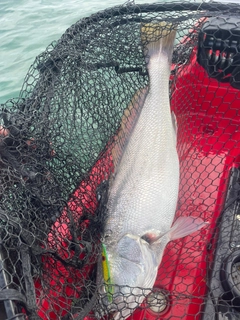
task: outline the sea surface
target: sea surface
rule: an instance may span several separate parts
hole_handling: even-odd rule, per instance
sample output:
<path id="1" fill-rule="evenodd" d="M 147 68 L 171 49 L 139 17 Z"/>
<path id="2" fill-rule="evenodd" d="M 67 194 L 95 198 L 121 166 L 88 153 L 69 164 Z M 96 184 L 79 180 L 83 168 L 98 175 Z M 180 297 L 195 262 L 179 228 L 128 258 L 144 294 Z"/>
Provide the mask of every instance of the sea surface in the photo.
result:
<path id="1" fill-rule="evenodd" d="M 7 100 L 18 96 L 21 86 L 29 68 L 34 61 L 35 57 L 41 53 L 53 40 L 58 40 L 65 30 L 81 18 L 86 17 L 96 12 L 117 5 L 126 4 L 126 0 L 121 1 L 117 0 L 104 0 L 100 1 L 96 0 L 0 0 L 0 103 L 3 103 Z M 163 2 L 166 0 L 150 1 L 152 0 L 135 0 L 136 4 L 144 3 Z M 196 0 L 182 0 L 182 2 L 194 1 Z M 200 2 L 205 0 L 197 0 Z"/>
<path id="2" fill-rule="evenodd" d="M 20 90 L 25 76 L 35 57 L 41 53 L 53 40 L 58 40 L 65 30 L 80 19 L 107 8 L 125 3 L 127 1 L 111 0 L 105 0 L 101 1 L 95 0 L 0 0 L 0 103 L 4 103 L 7 100 L 18 96 Z M 139 0 L 135 3 L 150 3 L 153 1 L 145 0 Z"/>

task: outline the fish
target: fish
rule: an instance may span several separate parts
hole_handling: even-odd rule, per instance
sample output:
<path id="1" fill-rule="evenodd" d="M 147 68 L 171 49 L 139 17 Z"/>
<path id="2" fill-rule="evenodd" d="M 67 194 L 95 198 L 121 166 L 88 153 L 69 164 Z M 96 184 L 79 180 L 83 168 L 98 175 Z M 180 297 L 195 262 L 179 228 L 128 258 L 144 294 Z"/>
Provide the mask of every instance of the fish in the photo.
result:
<path id="1" fill-rule="evenodd" d="M 176 32 L 176 26 L 168 22 L 141 24 L 141 38 L 149 79 L 149 85 L 136 92 L 123 114 L 119 130 L 114 139 L 114 145 L 112 152 L 114 171 L 110 181 L 106 209 L 106 217 L 102 239 L 102 253 L 99 259 L 97 274 L 97 282 L 99 290 L 99 302 L 102 312 L 98 311 L 98 317 L 103 316 L 105 312 L 111 313 L 113 320 L 125 319 L 142 303 L 153 287 L 166 245 L 170 241 L 184 237 L 202 228 L 206 224 L 201 218 L 187 217 L 179 217 L 173 224 L 177 204 L 179 184 L 179 160 L 176 145 L 176 134 L 177 123 L 170 110 L 169 89 L 170 68 Z"/>

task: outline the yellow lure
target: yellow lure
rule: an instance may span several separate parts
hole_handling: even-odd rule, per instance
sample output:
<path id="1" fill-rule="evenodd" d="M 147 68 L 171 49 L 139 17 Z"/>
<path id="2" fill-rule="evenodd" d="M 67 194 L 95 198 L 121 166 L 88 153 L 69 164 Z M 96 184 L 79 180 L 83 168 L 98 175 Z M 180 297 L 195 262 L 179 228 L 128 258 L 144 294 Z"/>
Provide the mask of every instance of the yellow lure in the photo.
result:
<path id="1" fill-rule="evenodd" d="M 113 293 L 113 285 L 111 284 L 112 280 L 111 282 L 110 268 L 107 254 L 106 247 L 103 243 L 102 245 L 102 264 L 103 276 L 105 284 L 105 288 L 107 293 L 108 300 L 111 304 L 112 301 Z"/>

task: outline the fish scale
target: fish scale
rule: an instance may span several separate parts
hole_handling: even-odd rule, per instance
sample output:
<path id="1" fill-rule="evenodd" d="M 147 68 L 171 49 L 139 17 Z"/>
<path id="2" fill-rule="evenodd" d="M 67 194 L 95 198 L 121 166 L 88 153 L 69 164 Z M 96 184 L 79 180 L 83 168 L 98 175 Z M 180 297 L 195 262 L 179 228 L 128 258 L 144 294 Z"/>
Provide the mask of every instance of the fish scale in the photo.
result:
<path id="1" fill-rule="evenodd" d="M 118 134 L 114 137 L 115 144 L 112 150 L 112 156 L 115 170 L 110 182 L 105 225 L 103 239 L 103 245 L 105 250 L 104 263 L 99 259 L 97 282 L 99 284 L 100 304 L 105 311 L 112 312 L 114 319 L 126 319 L 143 300 L 153 287 L 165 247 L 169 241 L 188 235 L 204 226 L 204 222 L 199 218 L 197 222 L 191 217 L 178 218 L 172 227 L 177 203 L 179 182 L 179 162 L 176 147 L 176 138 L 175 125 L 172 120 L 169 98 L 169 85 L 170 67 L 174 41 L 176 33 L 171 24 L 161 23 L 143 25 L 141 31 L 143 45 L 146 55 L 146 59 L 149 78 L 149 86 L 138 91 L 134 96 L 124 113 Z M 122 308 L 121 315 L 117 310 Z M 157 40 L 150 42 L 155 36 Z M 134 295 L 130 289 L 134 287 Z"/>
<path id="2" fill-rule="evenodd" d="M 149 66 L 150 88 L 143 107 L 132 132 L 131 137 L 123 151 L 123 155 L 118 167 L 109 197 L 109 202 L 108 209 L 111 213 L 111 217 L 107 223 L 109 229 L 116 235 L 123 236 L 127 231 L 134 234 L 141 236 L 150 229 L 157 229 L 166 232 L 171 225 L 173 216 L 175 211 L 178 188 L 179 164 L 174 138 L 174 132 L 169 104 L 168 87 L 169 70 L 168 57 L 163 53 L 161 57 L 166 66 L 164 69 L 161 64 L 155 63 L 159 60 L 158 56 Z M 120 231 L 119 224 L 120 216 L 124 223 L 124 227 Z M 175 177 L 175 181 L 169 178 L 170 177 Z M 156 67 L 151 69 L 151 64 Z"/>

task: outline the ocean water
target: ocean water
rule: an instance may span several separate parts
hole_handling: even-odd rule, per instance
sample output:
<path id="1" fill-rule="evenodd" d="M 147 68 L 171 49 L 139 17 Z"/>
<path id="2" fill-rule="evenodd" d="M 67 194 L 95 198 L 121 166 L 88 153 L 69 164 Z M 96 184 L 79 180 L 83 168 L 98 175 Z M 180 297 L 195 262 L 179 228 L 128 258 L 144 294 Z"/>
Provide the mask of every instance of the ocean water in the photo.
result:
<path id="1" fill-rule="evenodd" d="M 0 103 L 4 103 L 7 100 L 18 96 L 20 90 L 25 76 L 30 66 L 33 62 L 36 56 L 42 52 L 53 41 L 59 39 L 66 29 L 80 19 L 107 8 L 125 3 L 127 1 L 111 0 L 105 0 L 101 1 L 95 0 L 0 0 Z M 151 3 L 151 0 L 137 0 L 136 3 Z"/>
<path id="2" fill-rule="evenodd" d="M 0 0 L 0 103 L 4 103 L 7 100 L 18 96 L 20 90 L 25 76 L 30 66 L 33 62 L 36 56 L 42 52 L 53 41 L 59 39 L 66 29 L 80 19 L 107 8 L 127 2 L 126 0 L 105 0 L 101 1 L 95 0 Z M 135 0 L 136 4 L 169 1 L 174 0 Z M 196 1 L 200 2 L 210 0 L 182 0 L 182 2 Z M 225 2 L 230 0 L 221 0 Z"/>

